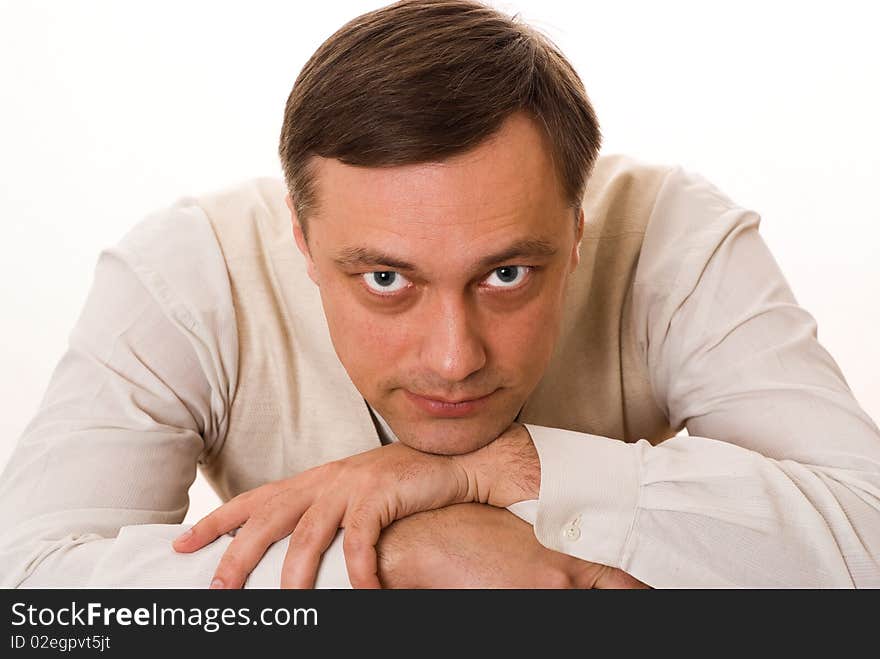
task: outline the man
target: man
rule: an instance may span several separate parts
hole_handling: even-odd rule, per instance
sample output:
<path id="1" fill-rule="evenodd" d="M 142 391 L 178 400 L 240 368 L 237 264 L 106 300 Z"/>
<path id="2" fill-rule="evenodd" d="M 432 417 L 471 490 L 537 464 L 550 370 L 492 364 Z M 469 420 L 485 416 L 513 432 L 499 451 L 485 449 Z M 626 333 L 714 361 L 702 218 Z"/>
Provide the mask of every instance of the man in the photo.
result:
<path id="1" fill-rule="evenodd" d="M 798 306 L 758 232 L 759 219 L 696 174 L 600 153 L 600 129 L 581 83 L 561 53 L 533 31 L 477 3 L 452 1 L 399 3 L 355 19 L 326 41 L 304 67 L 288 100 L 279 148 L 286 181 L 263 180 L 177 204 L 147 219 L 101 257 L 92 291 L 36 418 L 28 426 L 0 483 L 5 585 L 211 585 L 215 587 L 332 585 L 343 562 L 353 586 L 880 586 L 880 432 L 853 397 L 834 361 L 816 340 L 815 321 Z M 197 462 L 226 503 L 175 540 Z"/>

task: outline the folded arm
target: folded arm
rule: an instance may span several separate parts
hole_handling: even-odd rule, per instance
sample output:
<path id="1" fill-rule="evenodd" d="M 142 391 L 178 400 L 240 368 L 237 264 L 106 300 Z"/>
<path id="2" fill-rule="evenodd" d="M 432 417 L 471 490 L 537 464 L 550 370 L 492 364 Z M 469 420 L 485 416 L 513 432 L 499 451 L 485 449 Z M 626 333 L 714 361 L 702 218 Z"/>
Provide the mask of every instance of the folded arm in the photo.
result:
<path id="1" fill-rule="evenodd" d="M 631 444 L 587 434 L 529 426 L 540 457 L 542 483 L 535 532 L 546 547 L 617 567 L 656 587 L 729 586 L 880 587 L 880 431 L 854 398 L 837 364 L 817 340 L 816 321 L 797 301 L 758 231 L 760 217 L 730 204 L 700 182 L 690 181 L 665 198 L 663 212 L 680 219 L 681 230 L 647 236 L 635 292 L 638 335 L 656 392 L 674 429 L 686 426 L 691 436 L 676 436 L 654 447 L 644 439 Z"/>
<path id="2" fill-rule="evenodd" d="M 226 430 L 228 400 L 237 367 L 233 312 L 220 253 L 199 248 L 211 238 L 208 225 L 180 210 L 141 222 L 118 247 L 101 253 L 90 292 L 37 412 L 24 431 L 0 479 L 0 584 L 4 587 L 139 587 L 205 588 L 234 537 L 226 533 L 200 551 L 186 555 L 174 551 L 171 541 L 189 527 L 181 524 L 188 507 L 187 492 L 194 479 L 198 462 L 213 453 Z M 418 540 L 423 557 L 442 540 L 430 520 L 417 517 L 405 525 L 388 529 L 389 542 L 378 554 L 400 579 L 413 579 L 414 569 L 426 570 L 424 578 L 437 585 L 455 576 L 447 570 L 437 575 L 408 561 Z M 278 588 L 288 542 L 286 537 L 270 546 L 246 581 L 245 588 Z M 322 559 L 315 585 L 319 588 L 350 588 L 342 547 L 342 533 L 338 533 Z M 171 268 L 198 268 L 203 277 L 154 271 L 138 257 L 144 242 L 151 251 L 165 244 L 176 252 L 161 261 Z M 527 525 L 534 550 L 547 558 L 554 553 L 539 547 Z M 520 534 L 525 523 L 503 510 L 505 514 Z M 450 510 L 443 518 L 461 514 L 476 520 L 474 512 Z M 448 523 L 451 532 L 465 527 Z M 174 231 L 175 241 L 164 238 Z M 484 537 L 488 544 L 497 534 Z"/>
<path id="3" fill-rule="evenodd" d="M 140 223 L 116 248 L 101 252 L 90 293 L 36 414 L 22 434 L 0 480 L 0 583 L 6 587 L 74 587 L 111 582 L 125 570 L 132 557 L 118 538 L 121 528 L 147 524 L 180 524 L 188 508 L 187 491 L 195 476 L 197 461 L 211 449 L 213 441 L 224 432 L 223 394 L 231 360 L 210 339 L 210 322 L 226 322 L 219 308 L 214 316 L 202 315 L 196 319 L 188 309 L 185 290 L 172 286 L 138 260 L 136 245 L 158 231 L 175 231 L 182 242 L 201 240 L 202 227 L 182 216 L 171 214 Z M 176 569 L 179 563 L 162 541 L 145 535 L 143 552 L 168 555 L 155 573 L 143 575 L 142 586 L 157 585 L 172 576 L 181 586 L 200 585 L 194 575 Z M 224 271 L 222 260 L 198 262 L 195 267 Z M 155 296 L 164 296 L 161 306 Z"/>

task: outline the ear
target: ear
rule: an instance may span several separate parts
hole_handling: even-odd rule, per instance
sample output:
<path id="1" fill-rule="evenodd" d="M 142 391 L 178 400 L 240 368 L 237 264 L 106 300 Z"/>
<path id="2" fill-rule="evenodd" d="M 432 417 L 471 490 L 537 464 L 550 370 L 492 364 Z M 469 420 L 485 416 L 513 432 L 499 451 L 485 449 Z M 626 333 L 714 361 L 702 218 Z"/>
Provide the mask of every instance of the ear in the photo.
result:
<path id="1" fill-rule="evenodd" d="M 572 249 L 570 269 L 572 273 L 578 266 L 580 258 L 580 248 L 584 230 L 584 211 L 582 207 L 577 210 L 576 228 L 575 241 Z"/>
<path id="2" fill-rule="evenodd" d="M 316 285 L 320 287 L 317 275 L 317 271 L 304 233 L 293 204 L 291 196 L 288 193 L 285 197 L 285 202 L 291 214 L 293 232 L 296 244 L 299 250 L 305 258 L 307 265 L 308 276 Z"/>

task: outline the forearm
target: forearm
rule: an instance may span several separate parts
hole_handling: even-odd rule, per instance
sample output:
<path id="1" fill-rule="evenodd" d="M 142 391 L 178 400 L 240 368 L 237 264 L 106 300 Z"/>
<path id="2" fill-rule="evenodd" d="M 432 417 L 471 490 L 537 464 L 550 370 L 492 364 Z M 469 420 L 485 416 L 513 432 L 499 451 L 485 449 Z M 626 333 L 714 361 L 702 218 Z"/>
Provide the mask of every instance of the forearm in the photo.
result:
<path id="1" fill-rule="evenodd" d="M 233 535 L 224 535 L 200 550 L 189 554 L 175 552 L 171 544 L 173 539 L 186 529 L 187 525 L 147 525 L 123 529 L 114 552 L 105 560 L 103 573 L 94 580 L 96 588 L 114 585 L 133 587 L 207 588 L 222 556 L 233 540 Z M 289 536 L 272 544 L 246 580 L 244 589 L 279 589 L 282 568 L 289 541 Z M 327 551 L 318 574 L 315 588 L 350 588 L 342 552 L 342 534 L 340 531 Z"/>
<path id="2" fill-rule="evenodd" d="M 171 541 L 186 529 L 189 525 L 162 524 L 143 524 L 123 527 L 116 538 L 105 538 L 92 534 L 70 534 L 57 540 L 31 541 L 0 549 L 0 559 L 4 565 L 2 587 L 13 588 L 207 588 L 219 559 L 234 538 L 226 534 L 197 552 L 186 554 L 174 552 Z M 271 546 L 246 582 L 245 588 L 278 588 L 288 539 L 284 538 Z M 341 531 L 328 549 L 318 575 L 316 588 L 349 588 L 342 550 L 342 535 Z"/>
<path id="3" fill-rule="evenodd" d="M 514 561 L 528 560 L 535 566 L 541 565 L 548 587 L 558 587 L 567 580 L 570 557 L 546 549 L 537 542 L 531 527 L 508 511 L 477 503 L 460 504 L 416 514 L 397 521 L 384 530 L 378 546 L 380 580 L 385 588 L 414 588 L 437 587 L 455 588 L 498 587 L 503 568 L 511 568 Z M 479 527 L 498 551 L 490 560 L 483 542 L 463 542 L 458 534 L 452 538 L 450 530 L 471 535 Z"/>
<path id="4" fill-rule="evenodd" d="M 415 514 L 397 521 L 384 530 L 378 546 L 380 580 L 385 588 L 589 588 L 598 587 L 637 588 L 646 586 L 621 572 L 545 548 L 536 539 L 531 525 L 507 510 L 484 504 L 461 504 Z"/>
<path id="5" fill-rule="evenodd" d="M 657 587 L 843 587 L 880 585 L 880 479 L 868 460 L 858 469 L 771 459 L 731 443 L 700 437 L 676 437 L 655 447 L 644 441 L 630 444 L 593 435 L 529 426 L 542 459 L 542 486 L 535 528 L 538 539 L 548 547 L 619 568 Z"/>

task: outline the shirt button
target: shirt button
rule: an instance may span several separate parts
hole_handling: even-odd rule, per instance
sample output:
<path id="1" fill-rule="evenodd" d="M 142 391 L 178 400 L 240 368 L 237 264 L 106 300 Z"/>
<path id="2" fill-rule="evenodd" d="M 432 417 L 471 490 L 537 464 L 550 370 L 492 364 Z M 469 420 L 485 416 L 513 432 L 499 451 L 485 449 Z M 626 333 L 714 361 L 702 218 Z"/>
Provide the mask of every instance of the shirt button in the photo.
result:
<path id="1" fill-rule="evenodd" d="M 571 525 L 564 529 L 563 535 L 567 540 L 571 541 L 575 541 L 579 539 L 581 533 L 579 527 Z"/>

